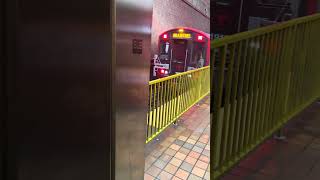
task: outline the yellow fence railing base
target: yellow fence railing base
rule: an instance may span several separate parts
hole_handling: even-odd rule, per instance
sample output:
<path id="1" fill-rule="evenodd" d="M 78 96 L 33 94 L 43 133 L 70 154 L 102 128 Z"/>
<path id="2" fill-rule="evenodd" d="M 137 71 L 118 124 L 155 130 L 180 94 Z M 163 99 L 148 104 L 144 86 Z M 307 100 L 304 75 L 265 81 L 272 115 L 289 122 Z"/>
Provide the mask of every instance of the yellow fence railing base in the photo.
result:
<path id="1" fill-rule="evenodd" d="M 300 18 L 271 26 L 229 36 L 228 37 L 216 40 L 211 43 L 211 82 L 214 93 L 212 93 L 213 103 L 211 111 L 211 129 L 211 162 L 210 171 L 213 179 L 218 178 L 225 173 L 266 139 L 285 124 L 290 119 L 309 105 L 320 96 L 320 44 L 320 36 L 318 35 L 320 31 L 320 13 L 316 15 Z"/>
<path id="2" fill-rule="evenodd" d="M 173 123 L 177 121 L 182 115 L 198 102 L 210 93 L 210 66 L 201 68 L 181 73 L 164 78 L 159 79 L 149 82 L 149 112 L 147 115 L 147 132 L 146 143 L 150 142 L 168 127 Z"/>

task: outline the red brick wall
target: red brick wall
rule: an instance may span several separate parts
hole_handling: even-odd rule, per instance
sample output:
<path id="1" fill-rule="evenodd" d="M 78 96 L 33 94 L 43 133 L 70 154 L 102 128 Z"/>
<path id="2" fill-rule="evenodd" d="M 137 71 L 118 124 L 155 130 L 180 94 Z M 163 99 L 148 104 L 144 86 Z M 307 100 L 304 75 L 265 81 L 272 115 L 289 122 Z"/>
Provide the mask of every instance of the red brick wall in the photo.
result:
<path id="1" fill-rule="evenodd" d="M 210 32 L 210 18 L 202 13 L 201 13 L 191 6 L 187 4 L 184 0 L 154 0 L 153 18 L 152 31 L 152 54 L 158 53 L 158 38 L 161 33 L 167 30 L 174 28 L 183 26 L 184 27 L 188 27 L 195 28 L 208 33 Z M 201 0 L 205 2 L 209 0 Z M 210 7 L 208 5 L 208 12 Z"/>

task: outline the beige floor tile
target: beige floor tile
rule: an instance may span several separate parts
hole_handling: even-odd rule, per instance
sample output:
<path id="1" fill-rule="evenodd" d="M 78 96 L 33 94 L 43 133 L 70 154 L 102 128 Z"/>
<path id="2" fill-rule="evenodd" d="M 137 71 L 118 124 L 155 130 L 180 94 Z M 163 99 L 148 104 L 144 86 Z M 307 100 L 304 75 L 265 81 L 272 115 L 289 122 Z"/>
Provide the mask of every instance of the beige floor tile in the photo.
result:
<path id="1" fill-rule="evenodd" d="M 171 180 L 173 176 L 173 175 L 165 171 L 162 171 L 158 176 L 159 179 L 162 180 Z"/>
<path id="2" fill-rule="evenodd" d="M 167 172 L 169 172 L 169 173 L 174 175 L 178 169 L 178 167 L 173 165 L 169 163 L 169 165 L 168 163 L 164 170 Z"/>
<path id="3" fill-rule="evenodd" d="M 194 165 L 197 167 L 202 168 L 200 169 L 206 170 L 208 166 L 208 163 L 206 163 L 202 161 L 198 160 L 196 164 Z"/>
<path id="4" fill-rule="evenodd" d="M 179 168 L 175 175 L 176 176 L 183 180 L 187 180 L 188 177 L 190 173 L 187 172 L 187 171 L 180 169 Z"/>
<path id="5" fill-rule="evenodd" d="M 170 164 L 171 164 L 178 167 L 181 165 L 182 161 L 182 160 L 176 158 L 172 158 L 171 162 L 170 160 Z"/>
<path id="6" fill-rule="evenodd" d="M 182 153 L 179 152 L 178 151 L 174 157 L 178 159 L 183 160 L 186 158 L 186 155 Z"/>
<path id="7" fill-rule="evenodd" d="M 189 163 L 190 164 L 195 165 L 197 161 L 198 160 L 190 156 L 187 156 L 185 160 L 185 162 Z"/>
<path id="8" fill-rule="evenodd" d="M 205 174 L 206 171 L 197 167 L 194 167 L 192 171 L 192 174 L 196 175 L 202 178 Z"/>

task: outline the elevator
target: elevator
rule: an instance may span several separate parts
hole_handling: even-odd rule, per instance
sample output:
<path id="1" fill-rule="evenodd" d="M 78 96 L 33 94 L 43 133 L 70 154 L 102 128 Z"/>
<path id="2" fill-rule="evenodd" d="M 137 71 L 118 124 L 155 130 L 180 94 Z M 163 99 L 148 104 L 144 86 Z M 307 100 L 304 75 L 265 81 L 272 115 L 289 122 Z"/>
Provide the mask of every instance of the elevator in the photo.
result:
<path id="1" fill-rule="evenodd" d="M 6 137 L 5 137 L 7 133 L 6 132 L 5 123 L 6 123 L 5 119 L 6 119 L 6 113 L 5 107 L 6 103 L 4 91 L 4 73 L 5 45 L 5 35 L 4 20 L 5 20 L 4 16 L 0 16 L 0 178 L 3 178 L 5 174 L 4 175 L 5 168 L 4 170 L 5 161 L 6 153 L 5 155 L 6 147 L 6 143 L 5 141 Z M 0 12 L 3 12 L 4 8 L 4 4 L 1 0 L 0 5 Z"/>
<path id="2" fill-rule="evenodd" d="M 53 0 L 5 0 L 2 8 L 5 12 L 5 16 L 1 21 L 3 25 L 1 31 L 1 56 L 2 60 L 0 72 L 1 115 L 1 159 L 1 176 L 6 180 L 142 180 L 144 173 L 144 157 L 145 131 L 148 91 L 151 33 L 152 9 L 152 0 L 129 1 L 125 0 Z"/>

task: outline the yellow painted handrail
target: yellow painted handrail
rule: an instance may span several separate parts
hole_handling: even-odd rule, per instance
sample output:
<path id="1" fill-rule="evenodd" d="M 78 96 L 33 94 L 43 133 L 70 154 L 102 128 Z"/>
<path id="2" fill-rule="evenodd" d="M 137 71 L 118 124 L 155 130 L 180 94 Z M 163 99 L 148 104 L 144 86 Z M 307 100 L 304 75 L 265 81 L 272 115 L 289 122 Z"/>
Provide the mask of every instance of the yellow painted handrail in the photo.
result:
<path id="1" fill-rule="evenodd" d="M 149 109 L 147 117 L 146 138 L 146 142 L 150 141 L 154 138 L 160 133 L 173 123 L 177 121 L 179 117 L 196 103 L 204 97 L 209 94 L 210 90 L 210 66 L 188 71 L 152 81 L 149 82 Z"/>
<path id="2" fill-rule="evenodd" d="M 304 17 L 275 25 L 233 35 L 220 39 L 216 40 L 211 43 L 211 54 L 212 90 L 211 121 L 211 164 L 210 169 L 212 179 L 217 179 L 229 169 L 235 165 L 252 150 L 278 130 L 294 116 L 316 100 L 320 95 L 320 14 Z"/>

